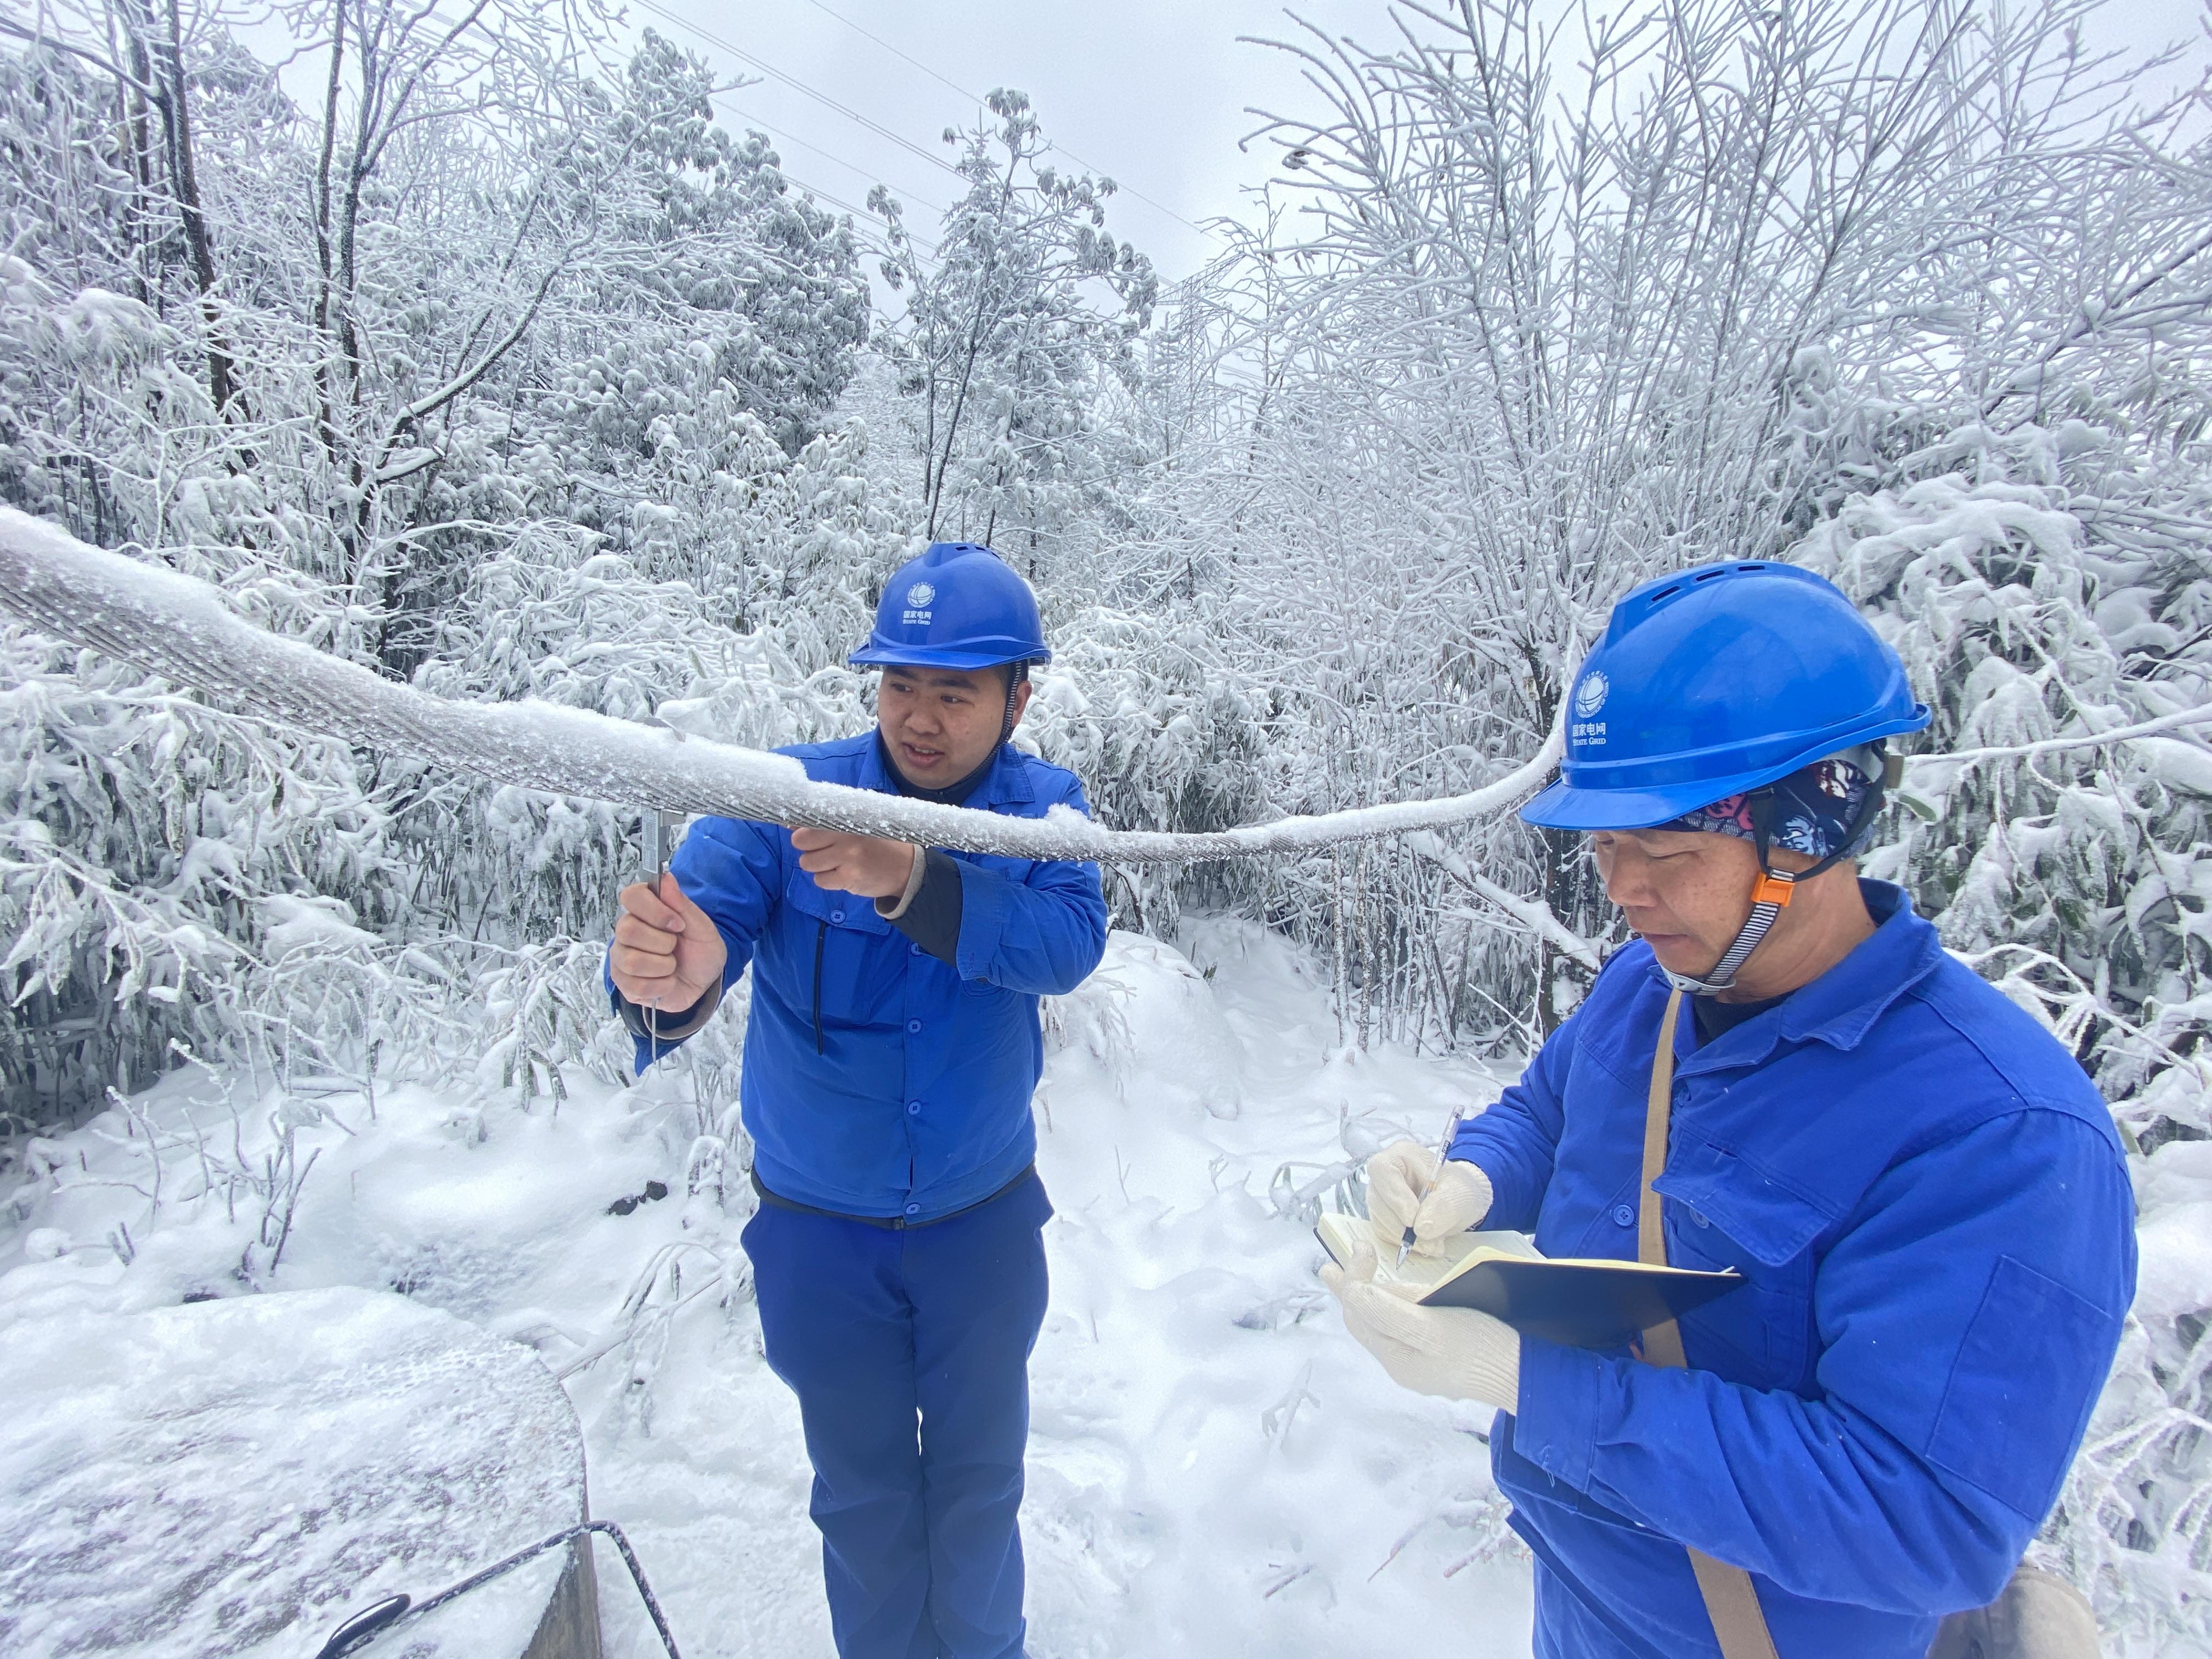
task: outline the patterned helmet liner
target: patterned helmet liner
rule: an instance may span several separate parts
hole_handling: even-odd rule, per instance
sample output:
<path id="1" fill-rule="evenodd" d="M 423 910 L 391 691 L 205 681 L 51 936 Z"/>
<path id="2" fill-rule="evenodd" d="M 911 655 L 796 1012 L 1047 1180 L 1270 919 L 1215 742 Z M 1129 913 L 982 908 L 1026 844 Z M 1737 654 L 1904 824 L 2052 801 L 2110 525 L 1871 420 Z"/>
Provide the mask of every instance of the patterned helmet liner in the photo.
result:
<path id="1" fill-rule="evenodd" d="M 1769 847 L 1825 859 L 1834 854 L 1855 855 L 1870 837 L 1875 825 L 1869 821 L 1854 839 L 1850 831 L 1884 767 L 1881 744 L 1863 745 L 1804 767 L 1770 786 L 1773 799 L 1769 830 Z M 1754 842 L 1751 793 L 1735 794 L 1703 806 L 1658 827 L 1666 830 L 1714 832 Z"/>

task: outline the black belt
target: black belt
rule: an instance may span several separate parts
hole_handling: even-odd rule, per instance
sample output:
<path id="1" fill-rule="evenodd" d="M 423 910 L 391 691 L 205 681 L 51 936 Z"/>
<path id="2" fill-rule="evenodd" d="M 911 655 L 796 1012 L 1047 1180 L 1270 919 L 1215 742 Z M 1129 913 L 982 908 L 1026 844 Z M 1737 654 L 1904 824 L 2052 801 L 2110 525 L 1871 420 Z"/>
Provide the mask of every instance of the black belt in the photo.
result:
<path id="1" fill-rule="evenodd" d="M 887 1230 L 914 1230 L 935 1225 L 975 1212 L 1002 1198 L 1035 1174 L 1034 1161 L 1000 1188 L 980 1200 L 946 1214 L 920 1220 L 910 1220 L 904 1217 L 878 1217 L 849 1214 L 809 1206 L 776 1194 L 764 1185 L 756 1170 L 749 1171 L 752 1187 L 763 1204 L 789 1212 L 855 1223 Z"/>

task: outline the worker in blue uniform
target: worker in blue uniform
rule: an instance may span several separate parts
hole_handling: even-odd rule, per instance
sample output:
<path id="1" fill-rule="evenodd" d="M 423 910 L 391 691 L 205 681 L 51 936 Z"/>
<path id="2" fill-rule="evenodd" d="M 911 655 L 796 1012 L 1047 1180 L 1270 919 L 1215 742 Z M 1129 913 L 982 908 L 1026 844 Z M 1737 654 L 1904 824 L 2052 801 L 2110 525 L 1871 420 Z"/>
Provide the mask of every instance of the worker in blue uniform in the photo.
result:
<path id="1" fill-rule="evenodd" d="M 1752 560 L 1652 581 L 1623 599 L 1571 688 L 1563 775 L 1522 809 L 1529 823 L 1587 832 L 1606 890 L 1636 932 L 1500 1102 L 1460 1129 L 1445 1158 L 1407 1141 L 1370 1161 L 1370 1212 L 1382 1247 L 1434 1250 L 1471 1225 L 1526 1231 L 1546 1255 L 1639 1259 L 1741 1273 L 1742 1285 L 1616 1352 L 1562 1347 L 1470 1310 L 1425 1308 L 1375 1277 L 1371 1255 L 1325 1271 L 1351 1331 L 1407 1387 L 1497 1406 L 1492 1470 L 1536 1561 L 1535 1652 L 1546 1659 L 1924 1659 L 1942 1617 L 1996 1599 L 2055 1500 L 2112 1362 L 2134 1287 L 2133 1200 L 2108 1108 L 2063 1046 L 1951 956 L 1901 890 L 1856 874 L 1883 796 L 1887 740 L 1925 726 L 1898 658 L 1830 584 L 1795 568 Z"/>
<path id="2" fill-rule="evenodd" d="M 617 1007 L 637 1036 L 639 1069 L 700 1028 L 750 962 L 754 972 L 739 1096 L 761 1206 L 743 1235 L 755 1272 L 766 1358 L 800 1403 L 834 1638 L 843 1659 L 1004 1659 L 1023 1652 L 1023 1560 L 1017 1524 L 1028 1422 L 1027 1363 L 1047 1303 L 1041 1228 L 1052 1212 L 1036 1174 L 1030 1100 L 1042 1066 L 1038 998 L 1073 991 L 1102 958 L 1108 917 L 1095 865 L 957 854 L 884 839 L 710 817 L 694 823 L 662 880 L 626 888 L 607 969 Z M 1078 780 L 1008 742 L 1030 700 L 1029 665 L 1049 659 L 1034 596 L 1021 578 L 981 545 L 939 543 L 891 576 L 858 665 L 879 667 L 877 730 L 861 737 L 788 749 L 815 780 L 1032 818 L 1060 805 L 1087 811 Z"/>

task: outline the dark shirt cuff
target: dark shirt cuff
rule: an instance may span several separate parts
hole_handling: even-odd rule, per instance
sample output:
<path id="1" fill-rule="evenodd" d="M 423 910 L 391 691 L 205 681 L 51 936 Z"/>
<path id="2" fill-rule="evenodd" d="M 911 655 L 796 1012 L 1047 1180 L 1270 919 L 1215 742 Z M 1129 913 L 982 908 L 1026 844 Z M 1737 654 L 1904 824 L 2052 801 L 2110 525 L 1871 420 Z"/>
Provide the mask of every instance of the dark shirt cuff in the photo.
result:
<path id="1" fill-rule="evenodd" d="M 658 1011 L 657 1030 L 647 1017 L 649 1012 L 615 992 L 618 1012 L 626 1027 L 639 1039 L 650 1042 L 676 1042 L 690 1037 L 703 1027 L 715 1012 L 723 994 L 719 983 L 689 1010 L 678 1013 Z"/>
<path id="2" fill-rule="evenodd" d="M 926 851 L 926 871 L 921 885 L 902 915 L 889 919 L 893 926 L 928 954 L 956 967 L 963 909 L 963 886 L 960 863 L 944 850 L 931 848 Z M 878 901 L 878 914 L 882 914 L 883 901 Z"/>

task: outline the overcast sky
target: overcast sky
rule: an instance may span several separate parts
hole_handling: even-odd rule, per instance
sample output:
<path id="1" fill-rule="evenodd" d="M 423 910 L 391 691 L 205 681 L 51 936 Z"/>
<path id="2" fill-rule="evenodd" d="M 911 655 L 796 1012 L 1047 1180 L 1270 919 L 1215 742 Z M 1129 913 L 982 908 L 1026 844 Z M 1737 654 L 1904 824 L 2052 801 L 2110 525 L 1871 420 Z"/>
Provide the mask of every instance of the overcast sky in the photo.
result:
<path id="1" fill-rule="evenodd" d="M 884 181 L 907 203 L 909 224 L 926 235 L 957 182 L 930 161 L 737 55 L 743 52 L 937 158 L 950 154 L 939 137 L 946 125 L 971 125 L 979 111 L 972 97 L 1003 85 L 1028 92 L 1055 148 L 1121 185 L 1109 224 L 1151 255 L 1165 277 L 1188 275 L 1218 244 L 1186 222 L 1247 212 L 1246 189 L 1267 177 L 1279 152 L 1261 143 L 1240 154 L 1238 143 L 1258 125 L 1248 106 L 1295 112 L 1315 105 L 1286 55 L 1237 37 L 1292 35 L 1297 27 L 1278 0 L 1126 0 L 1079 5 L 1062 0 L 630 0 L 633 23 L 653 27 L 729 76 L 759 82 L 723 99 L 725 124 L 768 131 L 793 179 L 858 208 L 872 182 Z M 2097 21 L 2095 44 L 2147 49 L 2172 40 L 2202 42 L 2205 0 L 2112 0 Z M 1382 0 L 1313 0 L 1297 10 L 1322 28 L 1382 45 L 1390 37 Z"/>
<path id="2" fill-rule="evenodd" d="M 1263 145 L 1240 154 L 1237 143 L 1258 124 L 1245 107 L 1300 100 L 1297 71 L 1280 52 L 1237 41 L 1239 34 L 1285 34 L 1295 28 L 1279 6 L 1246 0 L 1123 0 L 1082 6 L 1055 0 L 635 0 L 629 14 L 730 73 L 759 81 L 722 100 L 728 123 L 765 129 L 794 179 L 857 206 L 872 182 L 882 180 L 907 203 L 908 222 L 925 235 L 959 183 L 939 167 L 737 56 L 740 50 L 898 135 L 933 158 L 951 159 L 940 135 L 947 125 L 971 127 L 981 110 L 974 95 L 1003 86 L 1027 91 L 1055 149 L 1123 186 L 1109 213 L 1115 232 L 1136 242 L 1170 277 L 1186 275 L 1221 244 L 1193 227 L 1241 209 L 1240 187 L 1265 179 L 1275 152 Z M 1382 13 L 1375 0 L 1326 0 L 1309 15 L 1339 30 L 1371 26 Z"/>

